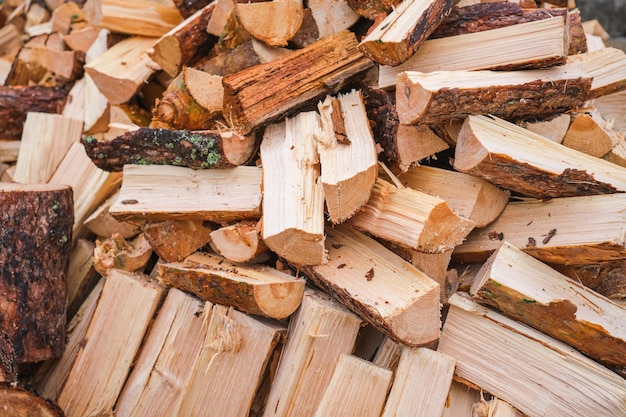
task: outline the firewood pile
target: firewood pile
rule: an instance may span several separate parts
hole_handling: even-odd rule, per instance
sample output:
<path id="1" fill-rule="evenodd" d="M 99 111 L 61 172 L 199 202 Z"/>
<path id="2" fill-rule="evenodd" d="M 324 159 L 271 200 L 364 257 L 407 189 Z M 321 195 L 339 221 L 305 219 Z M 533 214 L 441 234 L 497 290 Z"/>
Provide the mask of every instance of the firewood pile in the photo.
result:
<path id="1" fill-rule="evenodd" d="M 552 3 L 449 1 L 280 0 L 236 3 L 231 0 L 81 0 L 74 2 L 5 0 L 0 7 L 0 298 L 0 401 L 7 416 L 371 416 L 470 417 L 495 416 L 625 416 L 626 404 L 626 53 L 604 44 L 608 36 L 597 21 L 582 17 L 571 0 Z"/>

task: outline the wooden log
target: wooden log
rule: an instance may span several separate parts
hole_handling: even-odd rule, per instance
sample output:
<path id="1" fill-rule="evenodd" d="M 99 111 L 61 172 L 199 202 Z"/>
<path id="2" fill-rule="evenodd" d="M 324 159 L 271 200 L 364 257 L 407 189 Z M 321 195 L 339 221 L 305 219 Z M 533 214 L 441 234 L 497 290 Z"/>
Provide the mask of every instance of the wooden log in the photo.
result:
<path id="1" fill-rule="evenodd" d="M 141 224 L 136 222 L 135 223 L 129 222 L 119 221 L 109 214 L 109 208 L 119 195 L 119 191 L 116 191 L 93 211 L 84 221 L 83 224 L 87 229 L 98 237 L 109 237 L 116 233 L 125 239 L 129 239 L 135 237 L 141 230 Z"/>
<path id="2" fill-rule="evenodd" d="M 481 393 L 474 389 L 454 380 L 453 379 L 449 393 L 449 401 L 447 402 L 443 412 L 442 417 L 474 417 L 472 414 L 472 408 L 475 403 L 480 401 L 481 397 Z"/>
<path id="3" fill-rule="evenodd" d="M 324 134 L 318 141 L 318 147 L 321 170 L 321 179 L 323 186 L 326 206 L 331 222 L 339 223 L 344 221 L 356 213 L 368 200 L 375 181 L 377 177 L 377 160 L 374 140 L 369 125 L 366 111 L 360 91 L 352 90 L 351 92 L 335 97 L 329 96 L 322 102 L 318 104 Z"/>
<path id="4" fill-rule="evenodd" d="M 288 116 L 306 104 L 337 92 L 364 74 L 373 64 L 358 51 L 355 35 L 347 31 L 343 31 L 320 40 L 284 58 L 268 63 L 257 65 L 224 78 L 224 109 L 225 119 L 232 123 L 234 128 L 244 134 L 261 125 L 273 122 L 283 117 Z"/>
<path id="5" fill-rule="evenodd" d="M 626 89 L 626 52 L 616 48 L 608 47 L 596 51 L 569 56 L 566 62 L 581 63 L 584 71 L 593 78 L 589 98 L 597 98 L 609 94 L 615 93 Z"/>
<path id="6" fill-rule="evenodd" d="M 560 198 L 543 201 L 518 201 L 509 203 L 497 220 L 484 228 L 473 231 L 462 245 L 455 248 L 454 259 L 465 262 L 484 261 L 505 240 L 518 248 L 547 263 L 565 265 L 587 265 L 605 261 L 623 260 L 626 253 L 624 235 L 624 214 L 619 211 L 626 198 L 623 193 L 606 195 Z"/>
<path id="7" fill-rule="evenodd" d="M 304 281 L 288 274 L 267 266 L 239 265 L 231 263 L 216 255 L 197 253 L 189 256 L 181 263 L 159 263 L 159 278 L 162 283 L 190 292 L 202 299 L 215 303 L 234 307 L 247 313 L 278 319 L 286 318 L 296 310 L 301 302 L 304 290 Z"/>
<path id="8" fill-rule="evenodd" d="M 437 351 L 456 357 L 455 376 L 478 386 L 506 401 L 524 413 L 533 416 L 600 415 L 620 415 L 626 413 L 626 387 L 622 378 L 572 348 L 525 325 L 475 303 L 457 293 L 450 298 L 450 306 Z"/>
<path id="9" fill-rule="evenodd" d="M 316 38 L 319 39 L 350 28 L 359 20 L 360 15 L 351 8 L 347 0 L 334 1 L 322 0 L 311 0 L 306 3 L 311 12 L 318 33 Z"/>
<path id="10" fill-rule="evenodd" d="M 141 233 L 131 241 L 126 240 L 118 234 L 114 234 L 110 237 L 102 241 L 97 240 L 93 255 L 93 260 L 94 268 L 103 276 L 107 276 L 110 270 L 121 270 L 131 272 L 142 272 L 148 263 L 152 254 L 152 248 L 146 239 Z"/>
<path id="11" fill-rule="evenodd" d="M 207 25 L 206 31 L 210 34 L 219 37 L 221 37 L 223 33 L 223 30 L 227 24 L 227 20 L 234 10 L 234 0 L 215 0 L 215 7 L 213 11 L 212 15 Z M 178 1 L 185 1 L 183 0 L 175 0 Z M 181 12 L 184 16 L 186 15 Z M 208 0 L 201 0 L 206 1 Z"/>
<path id="12" fill-rule="evenodd" d="M 430 253 L 438 253 L 452 249 L 457 245 L 461 243 L 473 227 L 474 223 L 470 220 L 462 218 L 453 212 L 444 200 L 410 188 L 397 188 L 388 182 L 379 178 L 374 186 L 370 199 L 360 212 L 349 219 L 347 223 L 360 230 L 394 243 L 417 250 Z"/>
<path id="13" fill-rule="evenodd" d="M 598 111 L 589 111 L 574 115 L 562 142 L 563 145 L 589 155 L 601 158 L 614 148 L 618 143 L 618 136 L 608 125 Z"/>
<path id="14" fill-rule="evenodd" d="M 141 229 L 150 245 L 163 261 L 168 262 L 174 262 L 181 261 L 185 258 L 211 241 L 212 226 L 206 222 L 199 220 L 181 220 L 167 221 L 159 222 L 150 222 L 143 225 Z"/>
<path id="15" fill-rule="evenodd" d="M 609 120 L 613 122 L 613 128 L 623 134 L 622 136 L 626 135 L 626 117 L 623 113 L 622 110 L 626 102 L 626 91 L 621 91 L 612 94 L 608 94 L 597 98 L 592 101 L 595 108 L 597 108 L 605 120 Z"/>
<path id="16" fill-rule="evenodd" d="M 409 71 L 398 74 L 396 86 L 396 103 L 399 121 L 403 124 L 438 124 L 453 119 L 461 119 L 470 114 L 489 114 L 509 120 L 514 119 L 521 119 L 560 113 L 582 106 L 586 100 L 591 87 L 592 79 L 583 72 L 579 65 L 563 65 L 547 69 L 523 71 L 440 71 L 429 73 Z"/>
<path id="17" fill-rule="evenodd" d="M 406 346 L 402 348 L 400 359 L 382 417 L 387 417 L 410 414 L 419 409 L 420 416 L 441 417 L 445 407 L 455 368 L 455 359 L 448 355 L 425 348 L 410 348 Z"/>
<path id="18" fill-rule="evenodd" d="M 262 41 L 271 46 L 287 46 L 288 41 L 294 36 L 302 24 L 303 16 L 303 4 L 302 0 L 271 0 L 273 1 L 243 3 L 235 2 L 235 12 L 240 23 L 254 38 Z"/>
<path id="19" fill-rule="evenodd" d="M 457 1 L 453 0 L 408 0 L 402 2 L 399 6 L 394 8 L 386 17 L 365 36 L 358 45 L 359 49 L 365 56 L 382 65 L 396 66 L 406 61 L 411 57 L 451 10 Z"/>
<path id="20" fill-rule="evenodd" d="M 570 125 L 571 119 L 571 115 L 564 113 L 553 117 L 549 117 L 543 120 L 522 122 L 520 124 L 522 127 L 547 138 L 557 143 L 562 143 L 564 137 Z"/>
<path id="21" fill-rule="evenodd" d="M 90 135 L 96 133 L 106 132 L 109 128 L 111 120 L 111 105 L 108 99 L 100 90 L 89 74 L 85 74 L 84 78 L 84 84 L 83 103 L 82 108 L 84 124 L 83 129 L 85 133 Z M 84 105 L 89 102 L 89 106 Z"/>
<path id="22" fill-rule="evenodd" d="M 75 29 L 66 35 L 63 36 L 63 40 L 70 49 L 76 51 L 86 54 L 99 37 L 104 35 L 100 33 L 108 34 L 108 31 L 94 26 L 87 26 L 80 29 Z"/>
<path id="23" fill-rule="evenodd" d="M 269 257 L 269 249 L 261 238 L 260 223 L 251 221 L 242 221 L 213 230 L 210 234 L 210 244 L 212 249 L 223 257 L 232 262 L 250 263 L 265 262 Z"/>
<path id="24" fill-rule="evenodd" d="M 261 191 L 262 173 L 260 168 L 241 166 L 236 168 L 215 170 L 193 170 L 189 168 L 170 166 L 152 166 L 128 165 L 124 167 L 122 184 L 119 198 L 109 209 L 110 214 L 117 219 L 128 220 L 148 220 L 152 221 L 171 220 L 206 220 L 219 223 L 261 218 Z"/>
<path id="25" fill-rule="evenodd" d="M 480 177 L 494 184 L 526 196 L 542 198 L 602 194 L 626 191 L 626 170 L 612 163 L 593 157 L 563 146 L 514 124 L 493 116 L 471 115 L 465 121 L 459 134 L 455 151 L 454 169 Z"/>
<path id="26" fill-rule="evenodd" d="M 0 383 L 0 401 L 3 405 L 3 416 L 8 417 L 19 417 L 23 416 L 42 417 L 64 417 L 63 410 L 51 401 L 45 399 L 26 389 L 6 383 Z"/>
<path id="27" fill-rule="evenodd" d="M 211 2 L 201 9 L 197 11 L 159 38 L 148 52 L 148 56 L 161 67 L 162 70 L 172 77 L 175 77 L 184 66 L 191 64 L 195 56 L 207 54 L 212 46 L 212 37 L 206 30 L 208 24 L 215 8 L 215 2 Z"/>
<path id="28" fill-rule="evenodd" d="M 337 297 L 345 305 L 394 341 L 412 346 L 422 346 L 434 343 L 439 336 L 439 287 L 437 283 L 369 237 L 344 225 L 326 229 L 328 243 L 329 260 L 326 264 L 302 268 L 303 272 L 318 286 Z"/>
<path id="29" fill-rule="evenodd" d="M 624 311 L 622 307 L 587 289 L 581 284 L 564 276 L 545 264 L 504 241 L 480 270 L 469 292 L 479 302 L 493 306 L 503 313 L 577 349 L 592 358 L 607 365 L 618 366 L 626 366 L 626 328 L 620 324 Z"/>
<path id="30" fill-rule="evenodd" d="M 96 245 L 93 241 L 81 238 L 76 240 L 70 256 L 67 277 L 67 319 L 72 320 L 83 303 L 96 285 L 100 278 L 100 274 L 94 269 L 92 256 Z"/>
<path id="31" fill-rule="evenodd" d="M 340 357 L 332 377 L 316 411 L 314 417 L 321 417 L 335 415 L 339 415 L 347 417 L 380 417 L 392 378 L 392 371 L 378 367 L 370 362 L 352 355 L 342 354 Z M 362 386 L 367 386 L 368 390 L 363 390 Z"/>
<path id="32" fill-rule="evenodd" d="M 312 417 L 330 382 L 338 361 L 342 354 L 348 354 L 352 352 L 361 322 L 359 318 L 323 294 L 308 288 L 304 294 L 301 306 L 290 320 L 287 338 L 265 407 L 263 417 L 293 416 Z"/>
<path id="33" fill-rule="evenodd" d="M 385 65 L 380 67 L 378 87 L 387 89 L 395 87 L 397 74 L 404 71 L 432 72 L 442 70 L 510 70 L 544 68 L 565 63 L 567 55 L 566 21 L 562 16 L 492 30 L 427 40 L 412 57 L 400 65 L 394 67 Z"/>
<path id="34" fill-rule="evenodd" d="M 624 273 L 626 265 L 624 261 L 607 261 L 586 265 L 566 265 L 550 264 L 550 266 L 562 274 L 619 304 L 624 304 L 623 302 L 626 297 L 626 281 Z"/>
<path id="35" fill-rule="evenodd" d="M 319 155 L 316 149 L 316 136 L 321 132 L 320 117 L 315 111 L 301 113 L 280 123 L 270 125 L 265 129 L 263 141 L 260 146 L 260 153 L 263 164 L 263 221 L 262 238 L 266 245 L 279 256 L 296 265 L 314 265 L 323 263 L 325 259 L 324 236 L 324 194 L 319 169 Z"/>
<path id="36" fill-rule="evenodd" d="M 73 209 L 72 190 L 69 186 L 27 185 L 0 182 L 1 229 L 0 238 L 0 290 L 0 379 L 14 383 L 18 376 L 18 368 L 21 363 L 36 362 L 61 356 L 65 346 L 66 299 L 67 293 L 66 279 L 72 242 Z"/>
<path id="37" fill-rule="evenodd" d="M 202 9 L 212 2 L 212 0 L 173 0 L 174 5 L 177 7 L 182 17 L 186 19 L 188 18 L 198 11 Z"/>

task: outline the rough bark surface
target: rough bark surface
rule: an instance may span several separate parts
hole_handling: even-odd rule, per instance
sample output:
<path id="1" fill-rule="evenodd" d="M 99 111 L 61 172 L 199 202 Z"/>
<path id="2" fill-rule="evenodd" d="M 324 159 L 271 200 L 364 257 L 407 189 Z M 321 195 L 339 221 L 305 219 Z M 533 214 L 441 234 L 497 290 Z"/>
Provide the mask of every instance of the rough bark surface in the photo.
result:
<path id="1" fill-rule="evenodd" d="M 395 104 L 395 95 L 384 90 L 368 87 L 362 88 L 364 102 L 374 137 L 377 143 L 383 148 L 385 158 L 390 162 L 396 162 L 399 160 L 398 149 L 396 140 L 399 122 Z"/>
<path id="2" fill-rule="evenodd" d="M 0 404 L 2 404 L 2 417 L 64 417 L 65 415 L 61 408 L 52 402 L 44 399 L 22 388 L 5 383 L 0 384 Z"/>

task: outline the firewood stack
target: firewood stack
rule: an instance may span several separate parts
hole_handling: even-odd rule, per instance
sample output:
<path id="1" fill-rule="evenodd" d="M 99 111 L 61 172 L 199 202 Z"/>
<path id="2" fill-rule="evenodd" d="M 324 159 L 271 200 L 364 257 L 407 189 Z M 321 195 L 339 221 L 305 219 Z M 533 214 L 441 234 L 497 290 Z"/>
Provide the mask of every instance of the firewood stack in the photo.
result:
<path id="1" fill-rule="evenodd" d="M 0 401 L 10 415 L 91 416 L 373 416 L 467 417 L 490 416 L 626 416 L 626 53 L 604 45 L 607 36 L 597 21 L 584 21 L 571 2 L 483 2 L 442 0 L 367 1 L 93 0 L 71 2 L 7 0 L 0 7 L 0 116 L 0 266 Z"/>

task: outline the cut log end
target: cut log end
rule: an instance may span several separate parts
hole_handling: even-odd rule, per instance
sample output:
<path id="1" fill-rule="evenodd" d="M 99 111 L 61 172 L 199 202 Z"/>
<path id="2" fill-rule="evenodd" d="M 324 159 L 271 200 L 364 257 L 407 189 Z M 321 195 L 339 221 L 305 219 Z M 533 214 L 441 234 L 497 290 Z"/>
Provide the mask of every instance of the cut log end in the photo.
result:
<path id="1" fill-rule="evenodd" d="M 324 188 L 324 193 L 329 216 L 333 224 L 341 223 L 349 218 L 357 212 L 367 201 L 369 197 L 369 192 L 363 193 L 364 188 L 371 190 L 377 177 L 377 167 L 373 166 L 368 169 L 345 181 L 335 184 L 323 184 Z"/>
<path id="2" fill-rule="evenodd" d="M 446 203 L 442 201 L 431 212 L 425 224 L 424 230 L 420 236 L 415 249 L 429 253 L 442 253 L 451 249 L 461 244 L 474 227 L 475 223 L 471 220 L 456 215 Z"/>
<path id="3" fill-rule="evenodd" d="M 279 256 L 285 259 L 290 263 L 298 266 L 311 265 L 319 265 L 324 263 L 326 259 L 326 255 L 324 245 L 324 236 L 319 234 L 314 234 L 292 228 L 284 230 L 277 234 L 272 236 L 264 236 L 263 239 L 268 247 Z"/>
<path id="4" fill-rule="evenodd" d="M 161 68 L 165 72 L 172 77 L 174 77 L 180 72 L 182 59 L 181 46 L 179 40 L 174 36 L 163 36 L 152 48 L 148 50 L 148 56 L 156 62 Z"/>

